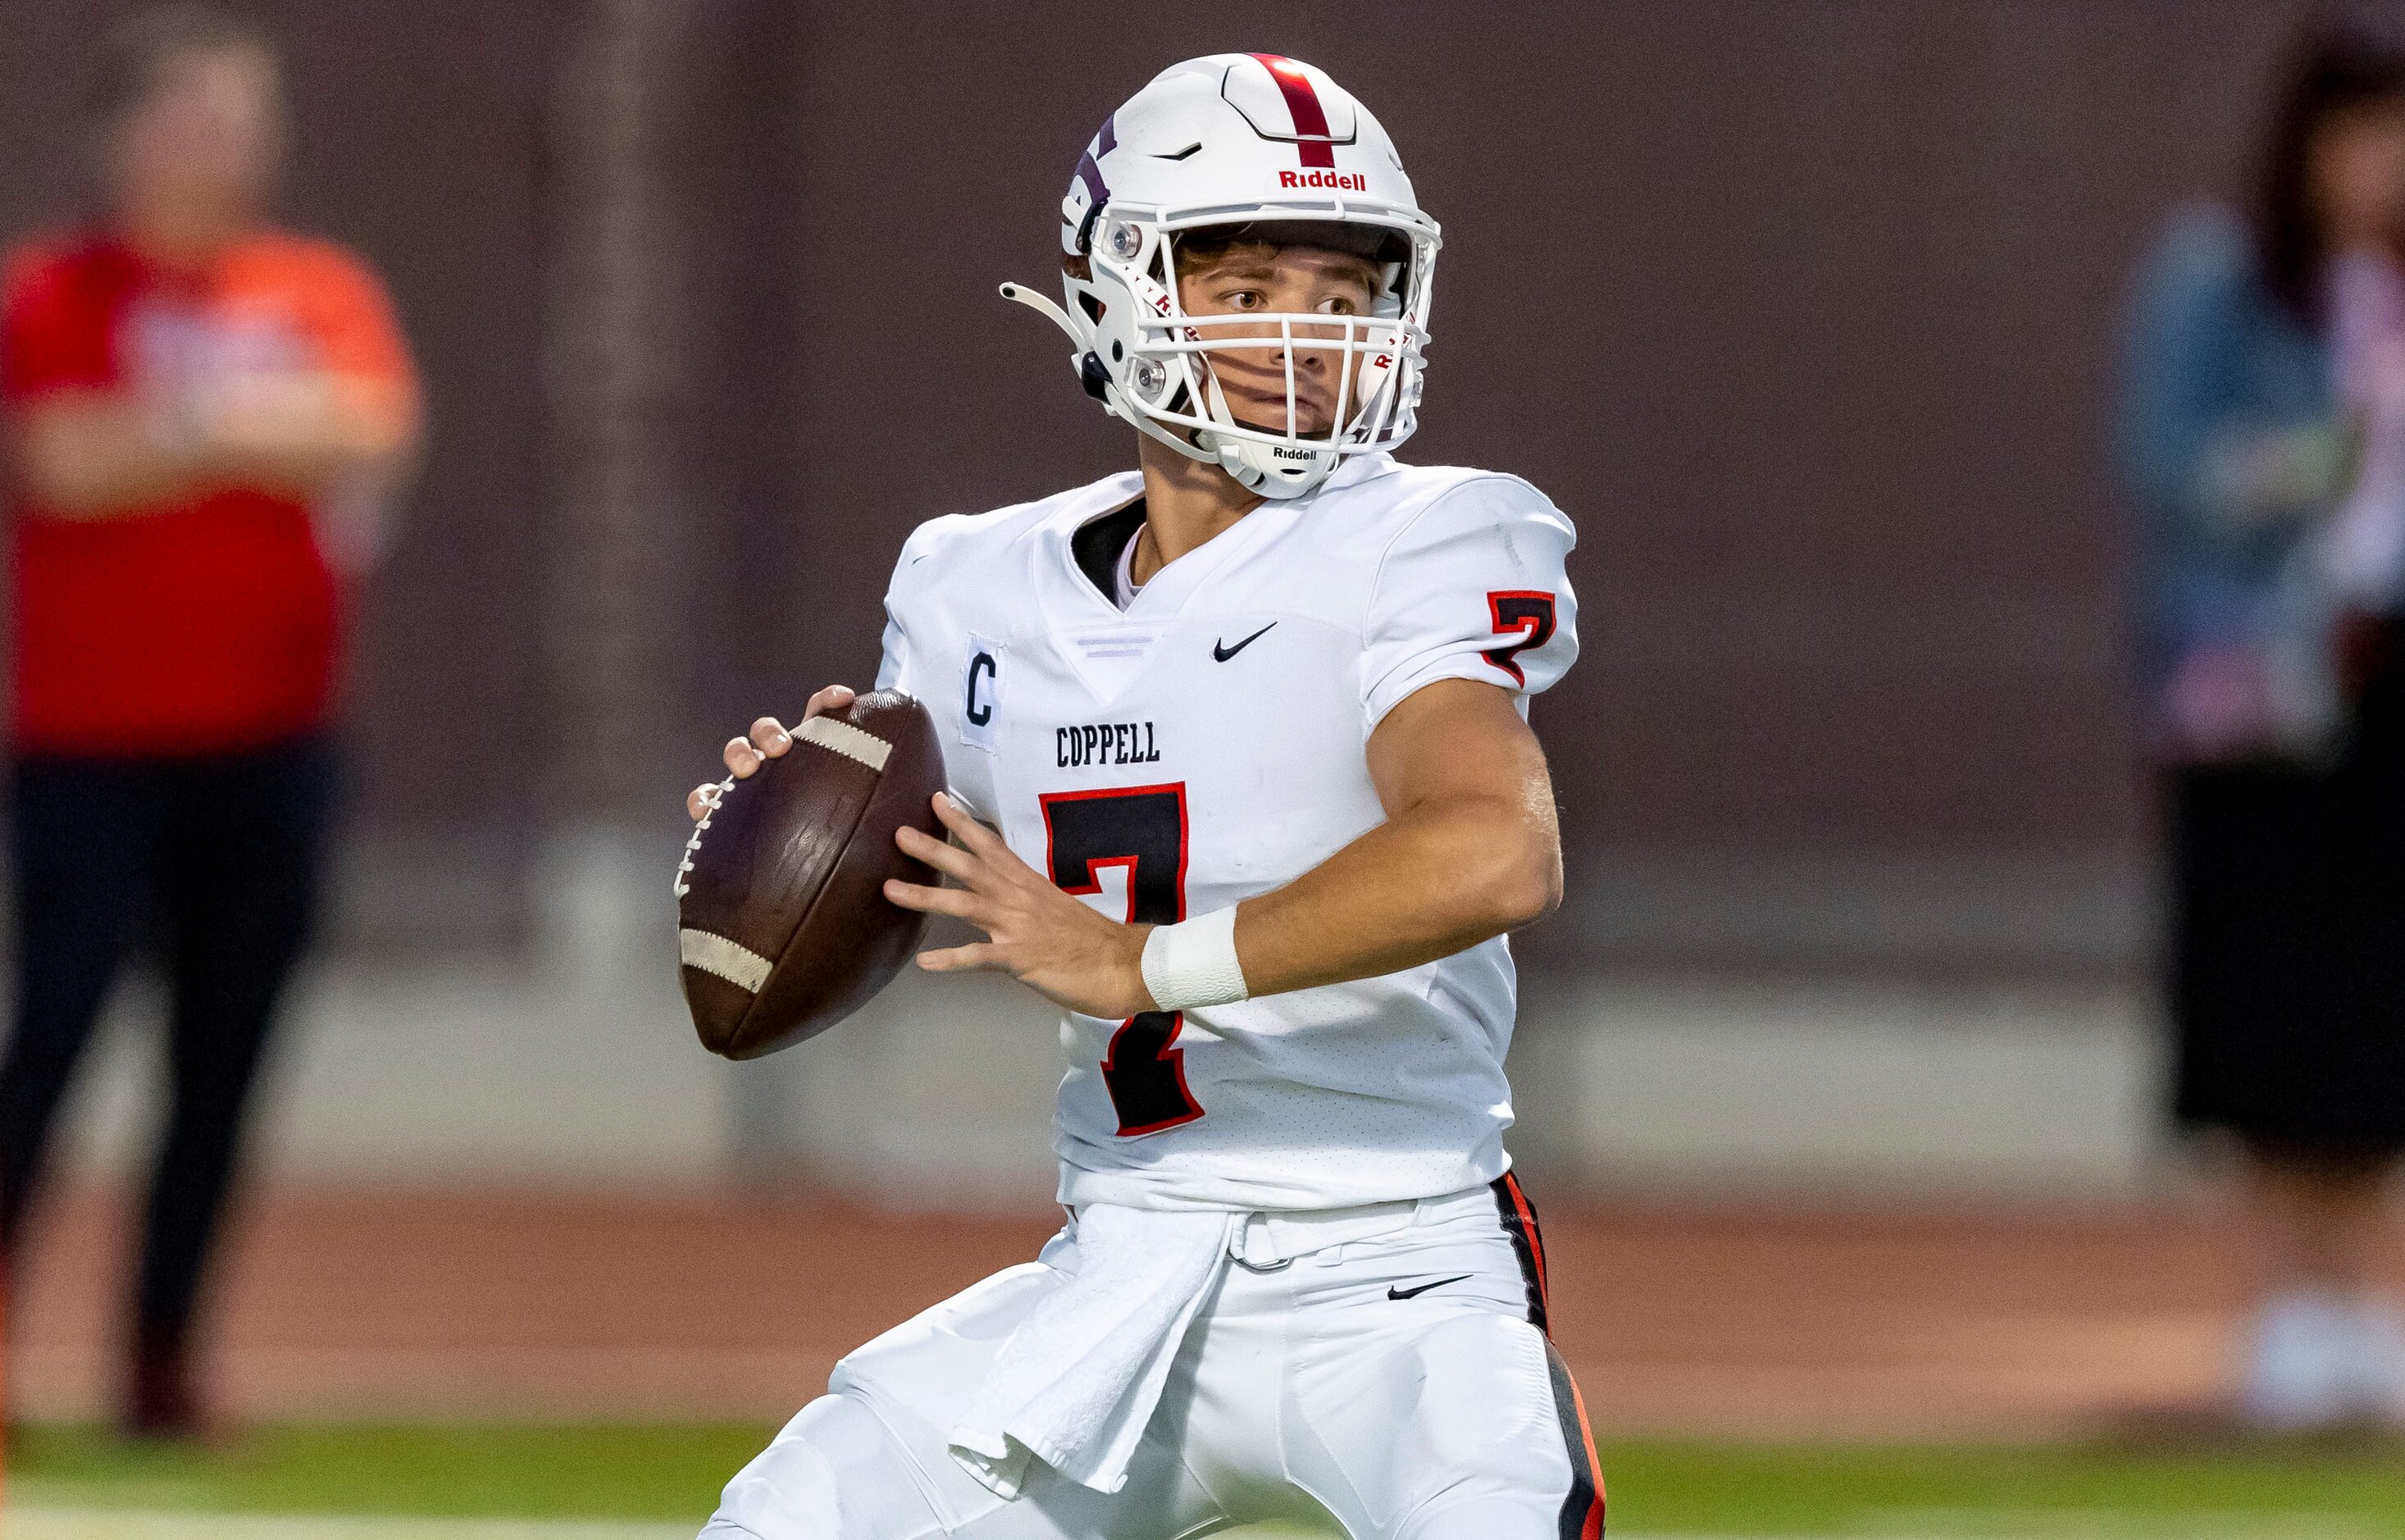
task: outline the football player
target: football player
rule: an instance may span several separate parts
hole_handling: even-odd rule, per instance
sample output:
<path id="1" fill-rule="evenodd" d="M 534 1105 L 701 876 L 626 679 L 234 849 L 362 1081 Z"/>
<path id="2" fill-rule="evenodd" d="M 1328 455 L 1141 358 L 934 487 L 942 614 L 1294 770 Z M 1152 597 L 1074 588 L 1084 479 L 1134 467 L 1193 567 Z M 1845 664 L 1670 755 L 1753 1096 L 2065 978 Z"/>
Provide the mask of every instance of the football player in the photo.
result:
<path id="1" fill-rule="evenodd" d="M 1067 332 L 1083 387 L 1138 433 L 1139 468 L 1031 504 L 926 523 L 906 544 L 890 586 L 880 684 L 919 697 L 937 717 L 952 794 L 936 806 L 952 841 L 898 836 L 947 885 L 888 884 L 893 902 L 969 922 L 985 939 L 921 956 L 928 970 L 1003 969 L 1062 1005 L 1068 1062 L 1055 1124 L 1066 1226 L 1043 1251 L 861 1348 L 724 1493 L 710 1540 L 1178 1536 L 1265 1519 L 1337 1519 L 1353 1537 L 1594 1540 L 1604 1505 L 1580 1396 L 1547 1337 L 1543 1240 L 1504 1149 L 1515 978 L 1504 934 L 1554 907 L 1561 886 L 1553 793 L 1526 707 L 1575 657 L 1569 520 L 1517 477 L 1393 459 L 1415 423 L 1438 237 L 1379 121 L 1319 69 L 1278 55 L 1220 54 L 1174 65 L 1109 118 L 1079 161 L 1062 211 L 1065 304 L 1005 285 Z M 791 746 L 786 727 L 763 717 L 724 756 L 738 777 Z M 807 713 L 843 710 L 851 690 L 815 694 Z"/>

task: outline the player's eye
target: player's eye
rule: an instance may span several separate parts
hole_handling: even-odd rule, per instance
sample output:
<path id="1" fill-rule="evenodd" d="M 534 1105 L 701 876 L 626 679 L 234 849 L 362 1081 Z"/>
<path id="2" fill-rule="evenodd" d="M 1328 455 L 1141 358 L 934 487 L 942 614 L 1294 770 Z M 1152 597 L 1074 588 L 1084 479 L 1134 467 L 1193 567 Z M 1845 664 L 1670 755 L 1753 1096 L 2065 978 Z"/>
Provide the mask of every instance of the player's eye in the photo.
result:
<path id="1" fill-rule="evenodd" d="M 1321 314 L 1346 316 L 1358 314 L 1361 306 L 1351 297 L 1339 296 L 1323 301 L 1318 307 Z"/>
<path id="2" fill-rule="evenodd" d="M 1222 298 L 1231 309 L 1240 311 L 1261 309 L 1264 301 L 1262 294 L 1258 290 L 1239 290 L 1227 292 Z"/>

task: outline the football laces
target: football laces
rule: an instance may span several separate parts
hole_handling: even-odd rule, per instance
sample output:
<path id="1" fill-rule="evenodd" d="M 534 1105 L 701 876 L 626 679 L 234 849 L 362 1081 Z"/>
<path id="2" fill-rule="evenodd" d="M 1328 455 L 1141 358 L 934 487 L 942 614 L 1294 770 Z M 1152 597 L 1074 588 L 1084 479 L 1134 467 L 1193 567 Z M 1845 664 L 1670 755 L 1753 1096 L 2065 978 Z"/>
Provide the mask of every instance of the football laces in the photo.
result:
<path id="1" fill-rule="evenodd" d="M 690 892 L 689 875 L 695 869 L 695 857 L 700 847 L 702 840 L 724 797 L 736 785 L 736 778 L 731 775 L 722 782 L 702 790 L 704 811 L 685 846 L 672 883 L 672 895 L 681 899 Z"/>

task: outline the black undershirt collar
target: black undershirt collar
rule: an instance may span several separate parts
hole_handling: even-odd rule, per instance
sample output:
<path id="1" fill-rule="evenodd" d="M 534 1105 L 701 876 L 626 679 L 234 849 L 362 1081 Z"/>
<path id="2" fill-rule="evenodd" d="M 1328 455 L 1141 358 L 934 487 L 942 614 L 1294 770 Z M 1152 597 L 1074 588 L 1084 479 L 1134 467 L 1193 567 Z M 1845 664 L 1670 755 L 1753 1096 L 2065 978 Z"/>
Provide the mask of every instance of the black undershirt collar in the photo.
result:
<path id="1" fill-rule="evenodd" d="M 1072 558 L 1083 574 L 1104 598 L 1118 604 L 1116 579 L 1118 564 L 1127 545 L 1139 535 L 1146 518 L 1146 502 L 1141 496 L 1127 506 L 1080 525 L 1071 535 Z"/>

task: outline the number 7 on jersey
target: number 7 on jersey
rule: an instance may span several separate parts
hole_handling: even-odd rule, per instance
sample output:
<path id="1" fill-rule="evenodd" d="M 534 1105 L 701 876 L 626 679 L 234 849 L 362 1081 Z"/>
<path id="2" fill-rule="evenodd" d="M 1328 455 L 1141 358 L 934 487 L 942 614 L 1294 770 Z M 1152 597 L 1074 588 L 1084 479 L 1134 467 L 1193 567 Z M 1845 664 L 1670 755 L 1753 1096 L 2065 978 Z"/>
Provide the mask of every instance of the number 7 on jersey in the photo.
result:
<path id="1" fill-rule="evenodd" d="M 1126 871 L 1129 924 L 1168 925 L 1184 920 L 1188 840 L 1184 784 L 1048 794 L 1039 798 L 1047 827 L 1048 876 L 1062 890 L 1076 897 L 1101 893 L 1100 870 L 1116 866 Z M 1100 1069 L 1118 1119 L 1120 1137 L 1147 1135 L 1199 1119 L 1205 1114 L 1188 1089 L 1183 1070 L 1183 1050 L 1174 1045 L 1182 1025 L 1181 1013 L 1152 1011 L 1131 1016 L 1114 1034 Z"/>

